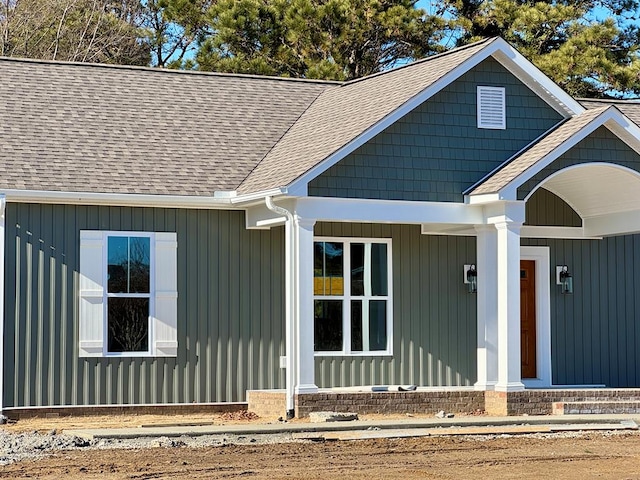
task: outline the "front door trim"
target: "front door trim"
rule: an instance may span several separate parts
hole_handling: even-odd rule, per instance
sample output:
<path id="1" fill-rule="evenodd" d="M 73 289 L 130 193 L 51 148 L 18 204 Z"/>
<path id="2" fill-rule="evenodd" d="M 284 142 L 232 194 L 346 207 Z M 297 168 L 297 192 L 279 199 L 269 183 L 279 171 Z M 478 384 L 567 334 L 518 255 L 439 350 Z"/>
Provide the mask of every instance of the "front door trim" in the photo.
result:
<path id="1" fill-rule="evenodd" d="M 520 252 L 521 260 L 532 260 L 536 262 L 535 268 L 536 310 L 536 333 L 537 337 L 536 354 L 537 359 L 536 364 L 537 378 L 529 379 L 521 379 L 526 388 L 537 388 L 550 387 L 552 383 L 551 352 L 550 299 L 550 286 L 551 280 L 550 251 L 548 246 L 520 246 Z"/>

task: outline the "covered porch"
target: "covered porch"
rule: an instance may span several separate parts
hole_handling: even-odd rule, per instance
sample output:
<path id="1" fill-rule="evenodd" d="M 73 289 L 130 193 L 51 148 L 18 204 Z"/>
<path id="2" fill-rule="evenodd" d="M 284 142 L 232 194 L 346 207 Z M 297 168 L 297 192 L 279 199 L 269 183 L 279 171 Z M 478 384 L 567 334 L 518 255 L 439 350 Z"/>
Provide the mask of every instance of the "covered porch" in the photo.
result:
<path id="1" fill-rule="evenodd" d="M 266 228 L 284 224 L 286 232 L 287 284 L 287 354 L 281 358 L 281 367 L 286 370 L 287 388 L 282 392 L 253 391 L 248 394 L 249 403 L 258 398 L 281 398 L 290 417 L 333 405 L 332 410 L 348 410 L 406 408 L 410 404 L 424 412 L 446 410 L 470 413 L 480 410 L 496 414 L 548 414 L 573 404 L 587 405 L 594 401 L 616 404 L 619 409 L 638 400 L 636 390 L 603 388 L 611 385 L 598 379 L 598 375 L 569 375 L 565 371 L 576 366 L 565 362 L 554 339 L 560 323 L 579 324 L 587 293 L 574 295 L 564 293 L 559 272 L 566 266 L 579 293 L 586 274 L 583 265 L 574 263 L 576 252 L 589 259 L 585 245 L 602 245 L 612 238 L 624 238 L 632 242 L 640 228 L 640 175 L 632 168 L 614 163 L 581 161 L 541 173 L 542 167 L 505 182 L 504 194 L 469 193 L 465 204 L 309 197 L 282 199 L 251 207 L 247 213 L 247 228 Z M 467 376 L 454 372 L 439 378 L 426 378 L 420 371 L 430 371 L 419 362 L 443 361 L 411 337 L 411 329 L 398 333 L 399 316 L 406 314 L 394 304 L 390 344 L 380 359 L 376 354 L 327 356 L 314 351 L 314 241 L 330 232 L 339 237 L 356 237 L 364 235 L 354 225 L 381 225 L 379 236 L 393 236 L 393 281 L 409 276 L 408 269 L 435 269 L 434 265 L 399 257 L 396 231 L 401 225 L 418 227 L 422 238 L 463 239 L 465 247 L 454 247 L 458 251 L 430 281 L 433 286 L 440 275 L 449 289 L 452 285 L 450 278 L 457 277 L 454 294 L 441 302 L 468 304 L 471 298 L 475 308 L 465 310 L 464 317 L 474 316 L 472 324 L 463 319 L 458 325 L 474 331 L 473 374 Z M 416 392 L 347 391 L 343 388 L 394 383 L 417 384 Z M 531 332 L 523 327 L 522 284 L 526 275 L 531 275 L 532 292 Z M 476 265 L 477 290 L 470 297 L 464 284 L 469 265 Z M 594 262 L 606 261 L 608 247 L 593 248 Z M 620 334 L 635 346 L 636 326 L 628 325 L 634 330 Z M 394 288 L 391 301 L 401 303 L 405 291 Z M 625 317 L 637 319 L 637 309 L 629 303 Z M 631 289 L 640 284 L 640 278 L 625 277 Z M 530 262 L 534 269 L 523 275 L 523 262 Z M 629 376 L 628 387 L 640 385 Z M 624 370 L 633 358 L 617 365 Z M 616 360 L 609 360 L 606 368 L 615 368 Z M 591 341 L 596 343 L 598 332 L 591 332 Z M 570 212 L 558 221 L 558 212 Z M 414 323 L 424 321 L 417 314 Z"/>

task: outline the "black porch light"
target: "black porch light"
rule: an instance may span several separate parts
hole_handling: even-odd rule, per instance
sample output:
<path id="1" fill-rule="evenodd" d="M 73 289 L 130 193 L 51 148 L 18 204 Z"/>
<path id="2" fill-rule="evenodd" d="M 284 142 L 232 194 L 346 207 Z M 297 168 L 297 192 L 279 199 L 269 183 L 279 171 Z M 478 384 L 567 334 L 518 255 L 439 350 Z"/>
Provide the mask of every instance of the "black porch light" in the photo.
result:
<path id="1" fill-rule="evenodd" d="M 567 265 L 557 266 L 557 275 L 558 277 L 557 282 L 560 286 L 561 294 L 573 294 L 573 279 L 571 274 L 568 269 Z"/>
<path id="2" fill-rule="evenodd" d="M 475 263 L 470 265 L 465 265 L 465 281 L 464 283 L 468 284 L 469 293 L 477 293 L 477 272 Z"/>

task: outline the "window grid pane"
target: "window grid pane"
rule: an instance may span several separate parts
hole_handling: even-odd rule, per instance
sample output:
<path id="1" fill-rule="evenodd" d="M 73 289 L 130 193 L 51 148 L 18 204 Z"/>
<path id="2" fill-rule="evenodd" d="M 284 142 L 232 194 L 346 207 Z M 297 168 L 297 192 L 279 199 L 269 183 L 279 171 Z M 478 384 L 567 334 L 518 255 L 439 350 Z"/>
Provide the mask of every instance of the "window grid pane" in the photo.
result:
<path id="1" fill-rule="evenodd" d="M 343 304 L 342 300 L 316 300 L 314 303 L 314 351 L 341 351 L 343 348 L 343 333 L 342 329 L 343 315 Z"/>
<path id="2" fill-rule="evenodd" d="M 341 242 L 314 242 L 314 295 L 335 296 L 342 296 L 344 292 L 344 246 Z"/>
<path id="3" fill-rule="evenodd" d="M 108 352 L 146 352 L 149 348 L 148 338 L 149 334 L 149 298 L 108 297 Z"/>
<path id="4" fill-rule="evenodd" d="M 389 349 L 389 319 L 390 293 L 389 242 L 379 242 L 367 239 L 344 239 L 344 242 L 324 240 L 314 242 L 314 257 L 315 335 L 314 350 L 318 352 L 338 352 L 351 353 L 383 352 Z M 335 281 L 337 276 L 342 282 L 337 289 Z M 339 297 L 334 303 L 330 296 Z M 347 273 L 346 279 L 343 272 Z"/>

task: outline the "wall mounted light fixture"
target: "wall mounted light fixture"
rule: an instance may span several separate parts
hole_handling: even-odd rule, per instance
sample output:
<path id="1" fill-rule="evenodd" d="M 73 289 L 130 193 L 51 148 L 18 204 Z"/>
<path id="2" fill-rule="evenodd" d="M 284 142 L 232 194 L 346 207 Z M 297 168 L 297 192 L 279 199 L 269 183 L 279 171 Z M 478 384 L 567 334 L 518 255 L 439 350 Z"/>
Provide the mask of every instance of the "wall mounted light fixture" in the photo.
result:
<path id="1" fill-rule="evenodd" d="M 464 283 L 468 285 L 469 293 L 477 293 L 477 272 L 475 264 L 468 264 L 464 266 Z"/>
<path id="2" fill-rule="evenodd" d="M 568 270 L 567 264 L 561 266 L 556 266 L 556 284 L 561 286 L 560 287 L 561 294 L 573 294 L 573 279 L 571 274 Z"/>

